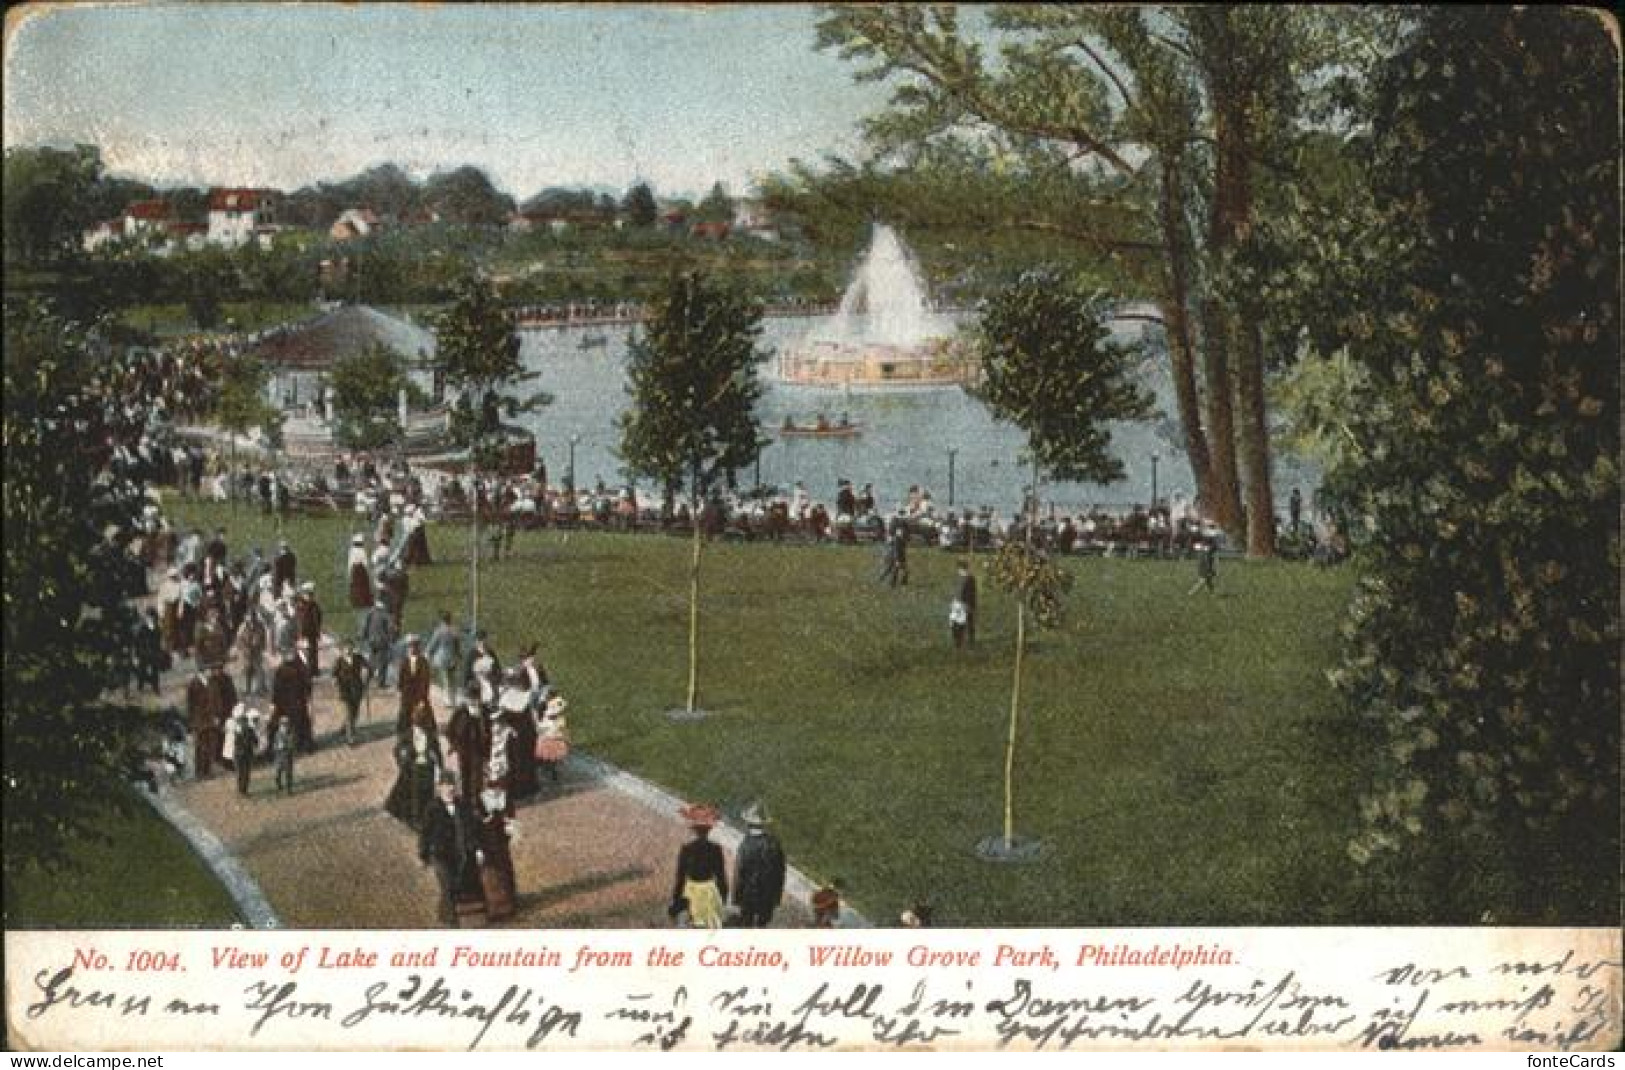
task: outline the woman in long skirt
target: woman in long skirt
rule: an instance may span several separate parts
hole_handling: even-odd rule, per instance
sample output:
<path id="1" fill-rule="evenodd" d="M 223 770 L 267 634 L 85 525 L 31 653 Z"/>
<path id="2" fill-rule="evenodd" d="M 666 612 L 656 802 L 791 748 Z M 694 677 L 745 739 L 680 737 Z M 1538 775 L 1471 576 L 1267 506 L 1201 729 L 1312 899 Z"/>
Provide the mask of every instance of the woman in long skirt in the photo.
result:
<path id="1" fill-rule="evenodd" d="M 480 795 L 480 823 L 477 835 L 478 848 L 482 853 L 481 878 L 488 918 L 493 921 L 505 919 L 514 913 L 516 894 L 515 872 L 510 846 L 511 841 L 517 838 L 517 827 L 507 812 L 507 803 L 504 792 L 497 788 L 487 788 Z"/>
<path id="2" fill-rule="evenodd" d="M 421 830 L 425 816 L 434 802 L 437 779 L 445 766 L 432 711 L 426 703 L 419 705 L 412 719 L 411 732 L 398 746 L 396 754 L 398 773 L 396 781 L 385 803 L 386 811 L 415 830 Z"/>

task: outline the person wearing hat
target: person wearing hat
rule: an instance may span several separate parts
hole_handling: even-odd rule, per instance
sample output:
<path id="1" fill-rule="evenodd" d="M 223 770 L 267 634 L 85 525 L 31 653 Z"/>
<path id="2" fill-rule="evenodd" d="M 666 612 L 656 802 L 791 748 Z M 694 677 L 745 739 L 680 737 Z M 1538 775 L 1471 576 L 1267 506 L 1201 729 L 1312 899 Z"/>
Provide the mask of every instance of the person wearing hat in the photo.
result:
<path id="1" fill-rule="evenodd" d="M 230 760 L 235 770 L 238 794 L 245 796 L 249 794 L 252 769 L 259 745 L 257 723 L 258 713 L 244 703 L 239 703 L 234 707 L 231 717 L 226 726 L 223 752 Z"/>
<path id="2" fill-rule="evenodd" d="M 160 693 L 160 678 L 168 656 L 165 651 L 157 611 L 149 607 L 145 611 L 136 630 L 134 644 L 136 687 L 150 687 L 155 695 Z"/>
<path id="3" fill-rule="evenodd" d="M 297 558 L 286 539 L 279 541 L 277 554 L 273 559 L 272 566 L 273 588 L 279 592 L 288 587 L 295 587 L 297 583 Z"/>
<path id="4" fill-rule="evenodd" d="M 310 671 L 313 679 L 320 675 L 319 664 L 319 648 L 323 623 L 323 613 L 315 595 L 315 583 L 307 582 L 302 584 L 294 606 L 298 636 L 303 644 L 307 644 L 310 652 Z"/>
<path id="5" fill-rule="evenodd" d="M 351 607 L 359 611 L 364 611 L 371 608 L 374 602 L 373 595 L 373 582 L 369 568 L 364 536 L 358 533 L 352 536 L 347 558 L 348 591 Z"/>
<path id="6" fill-rule="evenodd" d="M 977 586 L 968 561 L 961 560 L 957 567 L 957 585 L 955 597 L 951 604 L 949 618 L 953 641 L 956 650 L 974 644 L 977 597 Z"/>
<path id="7" fill-rule="evenodd" d="M 724 905 L 727 900 L 728 888 L 725 860 L 721 847 L 709 840 L 709 833 L 719 816 L 715 808 L 702 804 L 689 804 L 679 812 L 693 836 L 679 851 L 671 904 L 667 912 L 674 918 L 687 911 L 690 926 L 716 929 L 722 926 Z"/>
<path id="8" fill-rule="evenodd" d="M 352 643 L 344 643 L 340 657 L 334 663 L 333 674 L 338 694 L 345 707 L 345 738 L 348 745 L 354 746 L 356 742 L 356 728 L 362 705 L 366 698 L 367 688 L 371 675 L 370 665 Z"/>
<path id="9" fill-rule="evenodd" d="M 385 802 L 386 811 L 416 831 L 421 830 L 426 816 L 433 804 L 437 781 L 445 766 L 437 729 L 432 711 L 426 703 L 416 707 L 407 736 L 396 742 L 397 779 Z"/>
<path id="10" fill-rule="evenodd" d="M 780 903 L 785 883 L 787 865 L 783 850 L 777 838 L 765 828 L 770 821 L 765 805 L 758 800 L 749 805 L 741 816 L 747 827 L 747 832 L 741 843 L 736 857 L 733 890 L 733 905 L 739 909 L 743 927 L 767 927 Z"/>
<path id="11" fill-rule="evenodd" d="M 529 799 L 539 790 L 536 768 L 535 750 L 537 739 L 537 726 L 532 711 L 532 698 L 527 679 L 522 670 L 516 668 L 510 672 L 504 684 L 498 704 L 501 712 L 501 720 L 513 731 L 508 756 L 509 769 L 507 785 L 509 796 L 515 800 Z"/>
<path id="12" fill-rule="evenodd" d="M 417 708 L 430 702 L 431 668 L 427 659 L 422 652 L 421 639 L 417 634 L 407 636 L 407 651 L 401 662 L 397 674 L 397 682 L 399 690 L 399 702 L 397 722 L 397 735 L 404 736 L 409 730 L 410 720 Z"/>
<path id="13" fill-rule="evenodd" d="M 214 705 L 214 694 L 206 668 L 200 663 L 192 680 L 188 682 L 186 693 L 187 724 L 193 740 L 193 774 L 196 779 L 206 779 L 212 775 L 214 758 L 220 752 L 219 717 Z"/>
<path id="14" fill-rule="evenodd" d="M 157 598 L 160 609 L 160 627 L 165 651 L 172 655 L 181 653 L 179 621 L 181 593 L 181 574 L 178 567 L 172 567 L 167 570 L 165 578 L 159 585 Z"/>
<path id="15" fill-rule="evenodd" d="M 272 713 L 270 729 L 274 740 L 277 726 L 287 721 L 293 739 L 297 737 L 300 723 L 309 723 L 309 703 L 310 693 L 303 670 L 296 656 L 291 650 L 285 653 L 273 675 L 271 689 Z"/>
<path id="16" fill-rule="evenodd" d="M 313 754 L 316 750 L 313 726 L 312 700 L 314 687 L 315 643 L 309 640 L 303 640 L 298 644 L 295 661 L 303 684 L 304 698 L 301 715 L 294 720 L 293 725 L 301 754 Z"/>
<path id="17" fill-rule="evenodd" d="M 841 909 L 841 899 L 838 883 L 822 887 L 811 896 L 811 904 L 814 915 L 813 928 L 838 928 Z"/>
<path id="18" fill-rule="evenodd" d="M 541 718 L 535 752 L 536 758 L 548 773 L 552 782 L 557 783 L 560 778 L 560 767 L 569 752 L 568 731 L 565 713 L 567 702 L 562 696 L 554 695 L 545 702 Z"/>
<path id="19" fill-rule="evenodd" d="M 476 682 L 470 682 L 448 720 L 446 735 L 459 772 L 465 802 L 472 804 L 478 797 L 484 786 L 484 764 L 491 747 L 491 728 L 481 711 L 480 688 Z"/>
<path id="20" fill-rule="evenodd" d="M 454 665 L 459 665 L 461 660 L 459 638 L 453 626 L 450 611 L 441 610 L 436 624 L 426 644 L 425 653 L 434 672 L 438 675 L 448 703 L 453 700 L 452 671 Z"/>
<path id="21" fill-rule="evenodd" d="M 361 646 L 367 651 L 370 660 L 372 681 L 382 688 L 388 688 L 390 662 L 396 635 L 395 622 L 386 607 L 380 603 L 375 603 L 367 610 L 361 626 L 360 635 Z"/>
<path id="22" fill-rule="evenodd" d="M 432 866 L 440 889 L 439 919 L 444 925 L 458 927 L 456 904 L 460 898 L 480 894 L 479 866 L 484 857 L 478 845 L 478 825 L 472 809 L 459 798 L 456 776 L 443 771 L 438 782 L 439 800 L 427 809 L 419 836 L 419 857 L 423 863 Z"/>
<path id="23" fill-rule="evenodd" d="M 510 843 L 517 838 L 517 826 L 510 814 L 504 790 L 493 786 L 484 789 L 479 796 L 479 822 L 477 839 L 480 855 L 480 873 L 488 920 L 499 921 L 512 916 L 515 910 L 516 892 L 516 878 Z"/>

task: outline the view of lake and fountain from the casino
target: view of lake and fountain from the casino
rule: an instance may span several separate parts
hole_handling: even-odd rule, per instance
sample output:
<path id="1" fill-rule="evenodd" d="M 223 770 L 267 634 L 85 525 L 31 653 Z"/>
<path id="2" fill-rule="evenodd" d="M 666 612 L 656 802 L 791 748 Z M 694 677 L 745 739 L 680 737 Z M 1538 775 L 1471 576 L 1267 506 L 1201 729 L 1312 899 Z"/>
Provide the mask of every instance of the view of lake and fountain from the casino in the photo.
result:
<path id="1" fill-rule="evenodd" d="M 894 507 L 914 484 L 929 492 L 940 508 L 949 505 L 952 467 L 952 504 L 958 509 L 990 507 L 1007 517 L 1020 506 L 1023 484 L 1024 435 L 1013 426 L 993 419 L 984 405 L 955 382 L 840 383 L 817 385 L 781 377 L 785 357 L 820 347 L 847 357 L 885 351 L 896 361 L 922 359 L 971 321 L 969 315 L 936 312 L 903 239 L 890 227 L 879 224 L 835 315 L 810 327 L 802 317 L 767 317 L 759 345 L 770 357 L 760 368 L 766 389 L 757 414 L 769 442 L 761 458 L 761 482 L 786 492 L 799 480 L 815 499 L 833 500 L 838 478 L 871 484 L 883 508 Z M 624 485 L 616 420 L 628 404 L 623 363 L 633 326 L 530 330 L 523 333 L 523 358 L 555 401 L 528 418 L 552 478 L 563 479 L 573 436 L 576 478 L 583 487 Z M 1112 424 L 1113 449 L 1125 464 L 1126 480 L 1108 486 L 1067 482 L 1045 483 L 1041 499 L 1067 512 L 1099 505 L 1115 511 L 1151 501 L 1154 470 L 1159 498 L 1192 497 L 1192 480 L 1178 440 L 1172 386 L 1160 354 L 1159 338 L 1136 363 L 1138 377 L 1156 395 L 1158 413 L 1146 422 Z M 777 433 L 787 419 L 804 426 L 821 416 L 836 424 L 844 415 L 861 433 L 841 438 L 784 437 Z M 1312 475 L 1291 457 L 1276 455 L 1276 485 L 1283 500 L 1294 486 L 1314 486 Z M 1144 321 L 1126 320 L 1114 324 L 1113 335 L 1127 345 L 1144 341 L 1149 329 Z M 580 339 L 587 333 L 607 335 L 607 346 L 582 348 Z M 749 490 L 757 476 L 754 470 L 738 472 L 739 488 Z M 655 489 L 644 484 L 639 493 L 652 498 Z"/>

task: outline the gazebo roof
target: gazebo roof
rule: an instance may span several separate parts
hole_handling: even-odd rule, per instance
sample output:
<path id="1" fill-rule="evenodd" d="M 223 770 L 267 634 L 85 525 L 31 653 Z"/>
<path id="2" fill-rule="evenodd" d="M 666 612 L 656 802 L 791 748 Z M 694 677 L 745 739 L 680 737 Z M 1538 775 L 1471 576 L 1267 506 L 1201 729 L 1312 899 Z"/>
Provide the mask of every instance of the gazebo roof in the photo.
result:
<path id="1" fill-rule="evenodd" d="M 431 332 L 366 306 L 342 306 L 305 322 L 274 330 L 251 345 L 250 351 L 271 367 L 324 371 L 347 357 L 362 353 L 377 344 L 400 354 L 413 364 L 425 363 L 434 356 L 435 340 Z"/>

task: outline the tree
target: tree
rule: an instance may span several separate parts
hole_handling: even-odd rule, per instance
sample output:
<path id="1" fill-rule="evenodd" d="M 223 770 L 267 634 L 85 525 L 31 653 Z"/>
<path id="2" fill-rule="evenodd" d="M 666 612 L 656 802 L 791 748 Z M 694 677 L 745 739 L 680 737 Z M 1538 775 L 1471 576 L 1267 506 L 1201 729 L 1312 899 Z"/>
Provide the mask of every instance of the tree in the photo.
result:
<path id="1" fill-rule="evenodd" d="M 702 221 L 719 222 L 732 222 L 736 205 L 721 182 L 716 182 L 705 198 L 701 201 L 696 210 L 697 218 Z"/>
<path id="2" fill-rule="evenodd" d="M 439 211 L 445 219 L 467 226 L 499 226 L 505 224 L 515 207 L 512 198 L 498 191 L 483 170 L 466 165 L 455 170 L 431 175 L 425 184 L 423 196 L 425 202 Z"/>
<path id="3" fill-rule="evenodd" d="M 76 839 L 104 842 L 105 814 L 130 805 L 126 774 L 136 749 L 153 723 L 152 714 L 114 697 L 131 677 L 135 612 L 129 599 L 145 591 L 144 574 L 128 549 L 142 506 L 141 488 L 108 475 L 105 447 L 114 433 L 97 378 L 109 363 L 85 331 L 38 306 L 7 303 L 5 319 L 4 406 L 5 475 L 4 752 L 4 866 L 8 876 L 31 866 L 55 870 L 68 863 L 68 849 Z M 144 415 L 154 398 L 126 397 Z"/>
<path id="4" fill-rule="evenodd" d="M 647 183 L 639 182 L 630 188 L 622 204 L 622 210 L 629 224 L 639 228 L 647 228 L 653 226 L 658 219 L 659 211 L 652 189 Z"/>
<path id="5" fill-rule="evenodd" d="M 4 241 L 7 254 L 23 261 L 50 261 L 78 248 L 81 232 L 96 221 L 93 192 L 103 170 L 98 148 L 81 144 L 70 149 L 19 147 L 6 148 L 4 159 Z"/>
<path id="6" fill-rule="evenodd" d="M 820 24 L 820 43 L 871 64 L 860 77 L 899 79 L 892 110 L 867 124 L 872 144 L 906 171 L 924 157 L 992 155 L 994 170 L 1076 188 L 1071 200 L 1090 206 L 1082 217 L 1047 213 L 1019 197 L 997 205 L 1012 225 L 1072 236 L 1087 256 L 1117 257 L 1151 243 L 1163 265 L 1149 289 L 1125 295 L 1154 299 L 1168 332 L 1170 363 L 1186 449 L 1204 508 L 1256 556 L 1273 554 L 1274 520 L 1264 388 L 1264 342 L 1247 317 L 1222 297 L 1220 281 L 1236 248 L 1247 241 L 1260 204 L 1293 179 L 1290 155 L 1310 86 L 1347 61 L 1348 27 L 1360 22 L 1344 10 L 1334 17 L 1303 8 L 1230 6 L 1114 9 L 1082 6 L 1012 5 L 990 9 L 984 33 L 965 33 L 953 6 L 872 5 L 834 7 Z M 999 60 L 989 61 L 982 39 L 997 41 Z M 1243 476 L 1252 524 L 1242 525 Z"/>
<path id="7" fill-rule="evenodd" d="M 1014 768 L 1028 610 L 1040 627 L 1055 627 L 1062 621 L 1062 597 L 1072 578 L 1034 545 L 1040 472 L 1046 469 L 1057 477 L 1107 483 L 1123 478 L 1123 465 L 1110 453 L 1110 433 L 1105 421 L 1145 418 L 1151 412 L 1151 398 L 1131 381 L 1127 349 L 1112 342 L 1104 319 L 1108 305 L 1101 295 L 1084 291 L 1058 270 L 1027 272 L 984 304 L 974 342 L 984 371 L 978 394 L 996 417 L 1015 424 L 1027 433 L 1032 476 L 1023 540 L 1007 542 L 993 562 L 991 578 L 1017 597 L 1017 627 L 1009 726 L 1005 755 L 1003 848 L 1014 849 Z"/>
<path id="8" fill-rule="evenodd" d="M 398 441 L 404 431 L 399 418 L 399 398 L 404 390 L 410 402 L 421 404 L 426 398 L 423 391 L 410 379 L 405 358 L 385 346 L 374 344 L 364 351 L 347 357 L 334 365 L 329 382 L 333 395 L 335 441 L 345 448 L 359 450 L 380 449 Z"/>
<path id="9" fill-rule="evenodd" d="M 459 283 L 453 303 L 441 316 L 436 327 L 436 361 L 447 389 L 459 395 L 453 405 L 451 433 L 455 441 L 475 454 L 496 449 L 504 418 L 513 419 L 547 405 L 552 399 L 543 392 L 520 394 L 521 386 L 538 378 L 540 373 L 526 370 L 520 354 L 520 340 L 510 313 L 500 304 L 490 281 L 474 275 Z"/>
<path id="10" fill-rule="evenodd" d="M 699 604 L 702 539 L 701 513 L 709 493 L 729 471 L 743 469 L 755 460 L 761 447 L 755 409 L 763 391 L 757 370 L 768 355 L 757 347 L 762 325 L 760 305 L 741 293 L 716 286 L 698 272 L 675 276 L 655 302 L 641 332 L 629 344 L 627 372 L 631 405 L 621 418 L 622 455 L 631 473 L 655 479 L 666 488 L 689 485 L 693 534 L 690 586 L 689 668 L 686 711 L 695 712 L 698 699 Z"/>
<path id="11" fill-rule="evenodd" d="M 1600 21 L 1581 9 L 1429 9 L 1379 73 L 1363 156 L 1371 192 L 1307 222 L 1297 245 L 1314 251 L 1296 297 L 1284 287 L 1275 295 L 1314 315 L 1307 341 L 1324 361 L 1347 360 L 1348 397 L 1325 425 L 1341 442 L 1326 489 L 1348 517 L 1360 578 L 1337 679 L 1381 764 L 1360 808 L 1362 828 L 1350 852 L 1375 881 L 1430 889 L 1420 922 L 1618 923 L 1620 766 L 1619 135 L 1617 47 Z"/>

